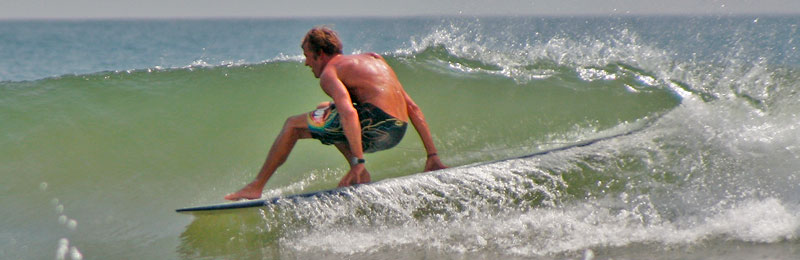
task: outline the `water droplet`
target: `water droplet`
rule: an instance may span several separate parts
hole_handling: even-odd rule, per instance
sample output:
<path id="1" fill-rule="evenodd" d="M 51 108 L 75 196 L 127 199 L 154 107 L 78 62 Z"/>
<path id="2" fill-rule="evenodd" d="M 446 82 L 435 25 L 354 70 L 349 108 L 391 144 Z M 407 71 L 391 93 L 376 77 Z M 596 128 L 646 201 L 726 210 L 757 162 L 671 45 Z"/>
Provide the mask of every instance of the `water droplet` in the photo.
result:
<path id="1" fill-rule="evenodd" d="M 584 253 L 584 260 L 590 260 L 594 259 L 594 254 L 592 250 L 590 249 L 586 249 Z"/>
<path id="2" fill-rule="evenodd" d="M 70 255 L 73 260 L 82 260 L 83 258 L 82 254 L 80 252 L 77 248 L 73 246 L 73 247 L 70 248 Z"/>
<path id="3" fill-rule="evenodd" d="M 70 219 L 67 224 L 67 226 L 70 230 L 75 231 L 77 227 L 77 221 L 73 219 Z"/>
<path id="4" fill-rule="evenodd" d="M 63 238 L 59 240 L 59 245 L 56 252 L 56 259 L 61 260 L 66 259 L 66 256 L 69 250 L 69 241 L 65 238 Z"/>

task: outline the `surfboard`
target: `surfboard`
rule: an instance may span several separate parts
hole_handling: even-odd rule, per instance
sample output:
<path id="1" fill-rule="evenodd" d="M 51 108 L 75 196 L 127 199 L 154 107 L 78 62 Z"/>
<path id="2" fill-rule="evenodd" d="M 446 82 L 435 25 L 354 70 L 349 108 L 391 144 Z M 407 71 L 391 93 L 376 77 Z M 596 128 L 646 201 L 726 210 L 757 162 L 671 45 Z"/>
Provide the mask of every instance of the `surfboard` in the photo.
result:
<path id="1" fill-rule="evenodd" d="M 361 184 L 345 187 L 331 189 L 291 195 L 273 197 L 269 198 L 217 204 L 176 209 L 176 212 L 185 213 L 189 213 L 212 212 L 222 210 L 238 209 L 259 207 L 286 202 L 290 202 L 303 199 L 328 197 L 333 196 L 347 196 L 350 191 L 357 189 L 361 186 L 374 184 L 379 182 Z M 520 159 L 530 158 L 552 153 L 591 145 L 595 143 L 623 136 L 629 135 L 642 130 L 649 125 L 646 124 L 629 131 L 611 135 L 584 140 L 563 146 L 544 150 L 525 155 L 502 159 L 454 167 L 450 169 L 466 168 L 479 166 Z"/>
<path id="2" fill-rule="evenodd" d="M 264 199 L 260 199 L 223 203 L 203 206 L 189 207 L 176 209 L 176 212 L 184 213 L 206 211 L 211 211 L 233 209 L 260 207 L 272 204 L 278 204 L 276 203 L 295 201 L 301 199 L 308 198 L 330 196 L 342 196 L 346 194 L 348 190 L 354 189 L 361 185 L 369 185 L 367 184 L 358 184 L 358 185 L 311 192 L 284 196 L 280 196 Z"/>

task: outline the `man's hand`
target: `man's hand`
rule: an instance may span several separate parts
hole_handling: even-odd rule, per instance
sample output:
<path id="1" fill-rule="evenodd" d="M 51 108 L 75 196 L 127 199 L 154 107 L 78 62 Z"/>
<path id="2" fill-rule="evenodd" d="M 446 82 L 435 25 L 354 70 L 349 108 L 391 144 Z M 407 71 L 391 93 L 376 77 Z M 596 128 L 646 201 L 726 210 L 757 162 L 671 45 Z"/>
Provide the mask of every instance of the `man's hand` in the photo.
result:
<path id="1" fill-rule="evenodd" d="M 370 182 L 370 175 L 366 169 L 364 164 L 360 163 L 355 165 L 351 167 L 350 171 L 343 177 L 338 186 L 339 187 L 343 187 L 352 185 L 357 184 L 366 183 Z"/>
<path id="2" fill-rule="evenodd" d="M 431 171 L 443 169 L 448 168 L 448 167 L 441 162 L 437 154 L 432 156 L 428 157 L 425 167 L 424 171 Z"/>

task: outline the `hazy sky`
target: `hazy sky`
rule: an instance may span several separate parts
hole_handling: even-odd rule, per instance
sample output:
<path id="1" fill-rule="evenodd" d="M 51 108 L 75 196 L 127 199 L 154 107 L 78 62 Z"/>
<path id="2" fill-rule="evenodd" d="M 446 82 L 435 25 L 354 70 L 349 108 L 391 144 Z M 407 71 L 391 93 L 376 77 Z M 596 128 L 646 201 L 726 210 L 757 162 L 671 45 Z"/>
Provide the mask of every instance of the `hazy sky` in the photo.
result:
<path id="1" fill-rule="evenodd" d="M 213 17 L 248 17 L 369 16 L 466 15 L 592 15 L 625 14 L 637 15 L 666 14 L 687 14 L 691 15 L 704 14 L 800 14 L 800 0 L 407 0 L 391 1 L 369 0 L 230 0 L 0 0 L 0 19 L 39 18 L 194 18 Z"/>

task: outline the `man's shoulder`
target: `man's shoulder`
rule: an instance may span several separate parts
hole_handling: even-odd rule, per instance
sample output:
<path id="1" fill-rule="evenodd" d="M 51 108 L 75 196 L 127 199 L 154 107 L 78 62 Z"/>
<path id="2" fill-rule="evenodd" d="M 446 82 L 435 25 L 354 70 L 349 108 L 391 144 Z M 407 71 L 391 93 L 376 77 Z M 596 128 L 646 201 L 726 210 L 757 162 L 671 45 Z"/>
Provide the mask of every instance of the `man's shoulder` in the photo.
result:
<path id="1" fill-rule="evenodd" d="M 330 62 L 332 68 L 335 68 L 339 73 L 359 71 L 365 69 L 372 67 L 376 64 L 384 65 L 385 61 L 381 56 L 375 53 L 364 53 L 360 54 L 348 55 L 343 55 L 338 57 Z"/>
<path id="2" fill-rule="evenodd" d="M 383 57 L 379 54 L 373 52 L 370 52 L 366 53 L 347 55 L 340 55 L 336 60 L 337 63 L 341 63 L 351 61 L 361 60 L 368 59 L 383 59 Z"/>

